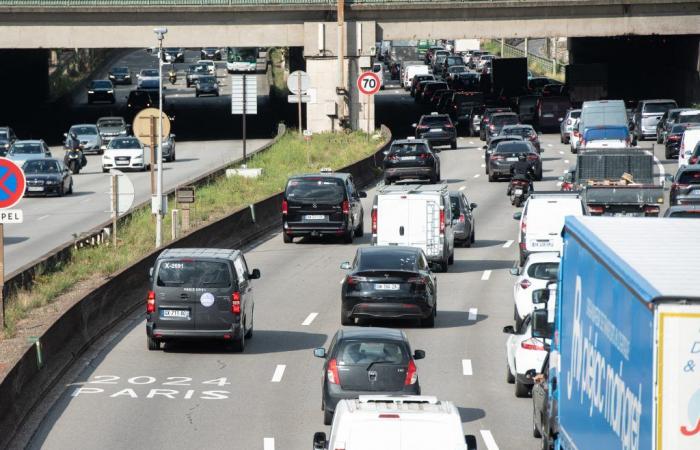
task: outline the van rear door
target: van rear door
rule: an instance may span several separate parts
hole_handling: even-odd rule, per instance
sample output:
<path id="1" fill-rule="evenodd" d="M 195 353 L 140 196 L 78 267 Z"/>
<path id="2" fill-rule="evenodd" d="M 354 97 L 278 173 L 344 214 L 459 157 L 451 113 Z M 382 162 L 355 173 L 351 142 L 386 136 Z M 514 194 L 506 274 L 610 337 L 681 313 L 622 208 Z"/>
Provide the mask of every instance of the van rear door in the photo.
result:
<path id="1" fill-rule="evenodd" d="M 408 245 L 409 239 L 408 235 L 409 221 L 409 202 L 406 195 L 383 195 L 379 194 L 377 200 L 377 245 Z"/>
<path id="2" fill-rule="evenodd" d="M 200 270 L 194 304 L 195 312 L 195 324 L 198 330 L 217 331 L 223 331 L 231 329 L 234 318 L 231 309 L 232 293 L 238 289 L 229 261 L 212 259 L 210 260 L 198 260 L 197 263 Z"/>
<path id="3" fill-rule="evenodd" d="M 195 313 L 196 305 L 199 300 L 195 289 L 198 269 L 196 261 L 188 259 L 165 259 L 159 261 L 154 274 L 154 288 L 156 295 L 156 312 L 154 321 L 156 328 L 171 330 L 191 330 L 195 328 Z"/>

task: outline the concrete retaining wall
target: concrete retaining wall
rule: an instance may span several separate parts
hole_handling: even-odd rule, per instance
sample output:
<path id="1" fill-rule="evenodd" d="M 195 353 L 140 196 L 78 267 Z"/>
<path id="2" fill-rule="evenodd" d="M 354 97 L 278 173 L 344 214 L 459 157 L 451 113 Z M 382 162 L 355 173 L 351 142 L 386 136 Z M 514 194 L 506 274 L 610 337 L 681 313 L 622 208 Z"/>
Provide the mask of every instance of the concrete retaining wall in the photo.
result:
<path id="1" fill-rule="evenodd" d="M 149 271 L 161 249 L 151 253 L 129 267 L 115 274 L 98 288 L 88 294 L 65 313 L 42 335 L 39 341 L 43 365 L 38 364 L 38 346 L 31 346 L 0 384 L 0 448 L 7 446 L 22 423 L 31 411 L 77 359 L 94 341 L 136 309 L 144 306 Z M 166 248 L 179 247 L 219 247 L 238 248 L 276 229 L 281 229 L 281 209 L 282 193 L 277 193 L 249 207 L 243 208 L 230 215 L 196 230 L 169 244 Z M 367 186 L 378 178 L 382 152 L 390 141 L 390 131 L 382 127 L 387 138 L 379 144 L 375 154 L 339 170 L 352 173 L 358 187 Z M 214 172 L 200 177 L 199 181 L 215 177 Z"/>

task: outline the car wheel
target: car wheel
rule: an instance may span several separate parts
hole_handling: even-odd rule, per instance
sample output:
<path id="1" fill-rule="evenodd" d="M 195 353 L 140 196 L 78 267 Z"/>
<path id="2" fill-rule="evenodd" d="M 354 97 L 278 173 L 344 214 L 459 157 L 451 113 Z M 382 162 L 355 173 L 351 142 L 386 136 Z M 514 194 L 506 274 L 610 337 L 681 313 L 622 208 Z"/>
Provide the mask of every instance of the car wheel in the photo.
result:
<path id="1" fill-rule="evenodd" d="M 472 230 L 470 238 L 470 246 L 475 243 L 475 228 L 472 228 Z"/>
<path id="2" fill-rule="evenodd" d="M 57 196 L 62 197 L 65 195 L 65 189 L 62 183 L 61 186 L 58 190 L 57 192 Z"/>
<path id="3" fill-rule="evenodd" d="M 450 145 L 451 147 L 451 149 L 457 149 L 457 141 L 455 140 L 453 141 L 452 141 Z"/>
<path id="4" fill-rule="evenodd" d="M 436 184 L 438 182 L 438 178 L 437 175 L 432 175 L 429 179 L 430 184 Z"/>
<path id="5" fill-rule="evenodd" d="M 532 431 L 534 439 L 535 438 L 541 438 L 542 436 L 536 425 L 535 418 L 536 410 L 535 412 L 534 404 L 533 406 L 532 421 L 532 425 L 533 431 Z"/>
<path id="6" fill-rule="evenodd" d="M 488 181 L 490 182 L 494 182 L 495 180 L 495 176 L 491 173 L 489 171 L 488 177 Z"/>
<path id="7" fill-rule="evenodd" d="M 343 236 L 343 240 L 345 244 L 352 244 L 354 239 L 354 231 L 351 227 L 349 230 L 345 232 Z"/>
<path id="8" fill-rule="evenodd" d="M 541 442 L 541 449 L 544 450 L 552 450 L 552 446 L 550 442 L 549 436 L 545 433 L 542 437 Z"/>
<path id="9" fill-rule="evenodd" d="M 341 306 L 341 325 L 346 326 L 354 325 L 354 319 L 351 315 L 351 314 L 346 311 L 346 309 Z"/>
<path id="10" fill-rule="evenodd" d="M 560 134 L 560 143 L 564 144 L 564 140 L 563 135 Z"/>
<path id="11" fill-rule="evenodd" d="M 363 237 L 364 233 L 364 221 L 362 218 L 359 225 L 356 229 L 355 232 L 355 237 Z"/>
<path id="12" fill-rule="evenodd" d="M 656 143 L 658 144 L 662 144 L 663 138 L 662 140 L 662 135 L 659 133 L 657 133 Z"/>
<path id="13" fill-rule="evenodd" d="M 332 424 L 333 416 L 334 416 L 333 411 L 331 411 L 324 409 L 324 417 L 323 422 L 324 420 L 324 425 L 330 425 Z"/>
<path id="14" fill-rule="evenodd" d="M 454 263 L 454 250 L 450 255 L 448 259 L 448 263 L 449 265 L 453 265 Z"/>
<path id="15" fill-rule="evenodd" d="M 289 235 L 283 232 L 283 242 L 287 244 L 293 242 L 293 236 L 291 235 Z"/>
<path id="16" fill-rule="evenodd" d="M 244 352 L 245 348 L 245 342 L 246 338 L 245 334 L 243 334 L 240 339 L 233 340 L 231 343 L 231 347 L 232 351 L 236 353 L 240 353 Z"/>
<path id="17" fill-rule="evenodd" d="M 69 186 L 69 190 L 68 188 L 67 194 L 73 194 L 73 183 L 72 180 Z"/>
<path id="18" fill-rule="evenodd" d="M 109 169 L 103 167 L 102 170 L 103 173 L 108 173 L 109 171 Z"/>
<path id="19" fill-rule="evenodd" d="M 536 181 L 542 181 L 543 176 L 542 169 L 540 169 L 536 176 Z"/>
<path id="20" fill-rule="evenodd" d="M 515 378 L 511 372 L 509 366 L 508 362 L 506 360 L 506 366 L 505 364 L 506 370 L 506 381 L 508 384 L 512 384 L 515 382 Z"/>
<path id="21" fill-rule="evenodd" d="M 149 336 L 147 336 L 147 347 L 149 351 L 160 350 L 160 341 L 156 340 Z"/>
<path id="22" fill-rule="evenodd" d="M 426 328 L 434 328 L 435 324 L 436 309 L 434 308 L 431 314 L 428 318 L 421 319 L 421 327 Z"/>
<path id="23" fill-rule="evenodd" d="M 521 383 L 516 379 L 514 382 L 515 387 L 514 385 L 515 396 L 518 398 L 524 398 L 528 397 L 530 392 L 530 388 L 529 386 L 522 383 Z"/>
<path id="24" fill-rule="evenodd" d="M 567 145 L 570 143 L 570 139 L 569 137 L 565 137 L 564 140 L 564 142 L 563 143 Z"/>
<path id="25" fill-rule="evenodd" d="M 522 251 L 520 251 L 519 254 L 519 266 L 521 267 L 524 265 L 526 257 Z"/>
<path id="26" fill-rule="evenodd" d="M 669 149 L 667 148 L 665 148 L 665 159 L 671 159 L 671 155 Z"/>

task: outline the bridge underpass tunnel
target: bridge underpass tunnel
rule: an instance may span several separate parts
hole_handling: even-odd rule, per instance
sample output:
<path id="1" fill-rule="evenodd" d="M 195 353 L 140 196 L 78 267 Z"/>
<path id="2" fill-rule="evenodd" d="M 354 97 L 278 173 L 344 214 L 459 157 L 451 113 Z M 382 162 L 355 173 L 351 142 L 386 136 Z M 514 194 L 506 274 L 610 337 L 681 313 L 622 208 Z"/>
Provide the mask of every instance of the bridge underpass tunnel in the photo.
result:
<path id="1" fill-rule="evenodd" d="M 591 37 L 569 38 L 568 44 L 570 63 L 577 64 L 603 63 L 608 65 L 608 97 L 629 100 L 656 98 L 674 98 L 681 106 L 700 102 L 699 57 L 700 35 L 653 35 L 646 36 Z"/>
<path id="2" fill-rule="evenodd" d="M 9 123 L 12 118 L 31 115 L 32 111 L 36 112 L 36 108 L 47 100 L 49 95 L 49 60 L 50 51 L 45 49 L 0 49 L 0 99 L 2 99 L 2 106 L 0 110 L 0 125 Z"/>

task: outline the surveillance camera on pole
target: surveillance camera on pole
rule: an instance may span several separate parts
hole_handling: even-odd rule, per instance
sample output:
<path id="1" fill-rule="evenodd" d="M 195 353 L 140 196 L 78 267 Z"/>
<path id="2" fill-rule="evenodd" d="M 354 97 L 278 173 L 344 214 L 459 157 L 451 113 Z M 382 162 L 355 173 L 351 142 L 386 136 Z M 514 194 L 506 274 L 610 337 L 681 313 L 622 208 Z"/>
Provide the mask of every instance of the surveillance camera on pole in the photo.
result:
<path id="1" fill-rule="evenodd" d="M 152 201 L 152 211 L 156 216 L 156 249 L 162 245 L 162 237 L 163 217 L 166 212 L 167 204 L 164 200 L 163 193 L 162 151 L 163 133 L 163 125 L 162 118 L 163 112 L 162 89 L 163 67 L 163 59 L 162 55 L 163 47 L 163 40 L 167 31 L 167 27 L 158 27 L 153 30 L 156 35 L 159 42 L 159 51 L 158 55 L 159 61 L 159 110 L 158 133 L 158 143 L 156 159 L 157 167 L 157 173 L 156 194 Z"/>
<path id="2" fill-rule="evenodd" d="M 166 35 L 168 31 L 167 27 L 159 27 L 153 29 L 154 33 L 156 33 L 157 37 L 158 40 L 161 41 L 164 39 L 165 33 Z"/>

